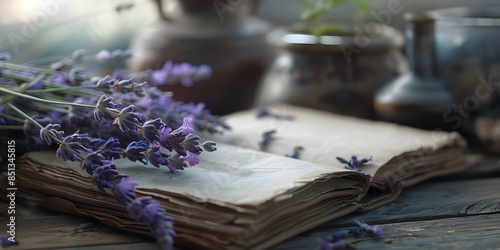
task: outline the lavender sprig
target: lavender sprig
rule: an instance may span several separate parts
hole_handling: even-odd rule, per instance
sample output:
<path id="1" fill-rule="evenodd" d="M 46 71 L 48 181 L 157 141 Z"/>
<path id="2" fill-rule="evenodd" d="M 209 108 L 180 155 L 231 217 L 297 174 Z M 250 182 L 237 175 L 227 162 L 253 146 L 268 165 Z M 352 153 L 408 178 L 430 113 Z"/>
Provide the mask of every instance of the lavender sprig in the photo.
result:
<path id="1" fill-rule="evenodd" d="M 271 129 L 264 131 L 261 135 L 261 137 L 258 143 L 258 145 L 261 150 L 268 146 L 268 145 L 272 139 L 273 141 L 274 137 L 273 137 L 277 132 L 277 130 L 275 129 Z"/>
<path id="2" fill-rule="evenodd" d="M 11 238 L 7 236 L 3 235 L 1 236 L 0 237 L 0 244 L 2 247 L 6 247 L 12 245 L 18 245 L 19 243 L 19 241 L 14 238 Z"/>
<path id="3" fill-rule="evenodd" d="M 373 160 L 373 158 L 372 156 L 360 159 L 355 155 L 352 155 L 350 160 L 347 160 L 341 157 L 336 157 L 337 160 L 342 163 L 347 164 L 345 167 L 345 169 L 354 170 L 362 173 L 366 173 L 363 170 L 359 169 L 359 167 Z"/>
<path id="4" fill-rule="evenodd" d="M 358 220 L 354 220 L 354 223 L 358 226 L 354 226 L 336 231 L 326 237 L 321 241 L 320 246 L 323 250 L 344 249 L 355 249 L 353 245 L 347 242 L 341 242 L 340 240 L 348 237 L 352 235 L 352 236 L 359 237 L 365 234 L 370 237 L 382 237 L 382 229 L 378 226 L 371 226 Z"/>
<path id="5" fill-rule="evenodd" d="M 12 138 L 26 141 L 29 149 L 42 149 L 57 145 L 56 155 L 65 160 L 79 162 L 83 170 L 87 172 L 98 189 L 103 192 L 112 191 L 118 203 L 126 206 L 132 218 L 147 223 L 162 249 L 172 249 L 175 234 L 171 217 L 165 215 L 166 210 L 160 207 L 158 202 L 149 197 L 137 197 L 135 190 L 138 184 L 126 176 L 120 174 L 114 163 L 114 159 L 123 158 L 152 165 L 156 167 L 165 166 L 172 172 L 199 164 L 199 156 L 204 151 L 212 152 L 217 150 L 215 142 L 208 141 L 201 144 L 200 137 L 194 134 L 194 130 L 221 133 L 229 128 L 220 117 L 211 115 L 202 103 L 198 104 L 176 102 L 168 92 L 162 92 L 154 87 L 159 84 L 171 84 L 178 82 L 187 86 L 211 76 L 211 67 L 168 63 L 160 70 L 131 74 L 124 70 L 117 70 L 115 75 L 102 77 L 92 76 L 83 68 L 74 66 L 85 59 L 86 51 L 80 50 L 74 52 L 71 56 L 53 64 L 50 69 L 35 68 L 5 62 L 11 57 L 6 54 L 0 54 L 0 128 L 18 129 L 20 133 Z M 101 51 L 97 56 L 102 60 L 122 60 L 130 56 L 130 52 L 118 50 L 113 52 Z"/>

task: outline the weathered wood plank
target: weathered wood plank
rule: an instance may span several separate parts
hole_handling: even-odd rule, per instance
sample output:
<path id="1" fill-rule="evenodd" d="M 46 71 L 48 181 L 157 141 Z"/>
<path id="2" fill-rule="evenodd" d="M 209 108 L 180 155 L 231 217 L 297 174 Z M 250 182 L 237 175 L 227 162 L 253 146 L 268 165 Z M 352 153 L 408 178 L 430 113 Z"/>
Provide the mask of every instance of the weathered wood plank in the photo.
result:
<path id="1" fill-rule="evenodd" d="M 491 178 L 487 179 L 480 179 L 442 182 L 430 182 L 413 187 L 403 191 L 397 200 L 367 213 L 361 214 L 353 214 L 325 224 L 319 227 L 335 227 L 349 223 L 355 218 L 364 220 L 370 223 L 388 223 L 402 221 L 410 221 L 441 218 L 469 215 L 474 215 L 496 213 L 500 212 L 500 178 Z"/>
<path id="2" fill-rule="evenodd" d="M 346 242 L 351 242 L 356 249 L 500 249 L 500 213 L 495 214 L 480 215 L 449 218 L 430 220 L 385 224 L 381 225 L 384 233 L 383 237 L 378 239 L 370 238 L 357 238 L 353 237 L 345 239 Z M 273 250 L 288 250 L 319 249 L 319 243 L 322 238 L 335 231 L 336 229 L 331 228 L 303 234 L 292 239 L 273 248 Z"/>
<path id="3" fill-rule="evenodd" d="M 456 248 L 455 242 L 461 242 L 467 246 L 471 241 L 500 235 L 500 231 L 491 222 L 500 223 L 500 178 L 485 179 L 439 182 L 429 182 L 404 191 L 400 197 L 394 202 L 367 213 L 348 216 L 325 224 L 279 245 L 274 249 L 315 249 L 317 245 L 317 239 L 332 232 L 337 228 L 351 224 L 353 218 L 362 219 L 372 224 L 382 224 L 388 238 L 395 238 L 393 245 L 371 240 L 363 240 L 355 244 L 362 249 L 378 249 L 382 248 L 409 249 L 422 246 L 434 248 L 433 242 Z M 79 249 L 83 250 L 112 249 L 155 249 L 155 245 L 150 239 L 105 227 L 96 222 L 96 228 L 75 236 L 71 233 L 76 226 L 90 219 L 63 215 L 54 215 L 42 209 L 27 208 L 23 206 L 18 209 L 24 216 L 19 216 L 19 237 L 22 236 L 22 249 L 30 249 L 30 246 L 40 246 L 40 242 L 51 242 L 51 247 L 66 247 L 85 246 Z M 464 228 L 458 236 L 451 233 L 461 220 Z M 433 233 L 429 235 L 421 235 L 420 231 L 427 231 L 427 227 L 431 227 Z M 445 233 L 437 234 L 439 228 L 449 228 Z M 401 226 L 399 231 L 390 231 L 402 224 L 411 229 Z M 488 226 L 491 230 L 479 226 L 484 224 Z M 428 239 L 431 243 L 425 242 L 428 237 L 433 239 Z M 4 224 L 4 220 L 0 220 L 0 224 Z M 29 233 L 23 237 L 22 233 Z M 473 227 L 473 224 L 481 224 Z M 405 236 L 400 232 L 406 232 Z"/>
<path id="4" fill-rule="evenodd" d="M 18 249 L 49 249 L 61 247 L 68 247 L 98 245 L 131 243 L 152 241 L 151 238 L 122 231 L 106 226 L 95 220 L 88 218 L 69 215 L 63 215 L 38 207 L 31 206 L 26 204 L 16 204 L 16 222 L 15 220 L 16 238 L 22 243 L 17 246 L 11 246 L 7 249 L 15 250 Z M 77 226 L 89 222 L 93 222 L 92 227 L 80 230 L 75 230 Z M 0 225 L 3 225 L 2 229 L 6 229 L 6 224 L 9 223 L 6 216 L 2 216 L 0 220 Z M 0 207 L 3 207 L 7 204 L 3 201 Z M 4 235 L 6 231 L 2 230 L 1 235 Z"/>

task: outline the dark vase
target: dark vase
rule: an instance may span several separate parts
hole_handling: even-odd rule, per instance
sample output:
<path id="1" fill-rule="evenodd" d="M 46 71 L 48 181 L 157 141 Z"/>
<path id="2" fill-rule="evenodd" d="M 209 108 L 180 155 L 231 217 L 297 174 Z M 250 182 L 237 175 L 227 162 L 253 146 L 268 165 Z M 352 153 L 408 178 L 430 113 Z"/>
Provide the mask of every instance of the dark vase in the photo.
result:
<path id="1" fill-rule="evenodd" d="M 451 92 L 446 88 L 444 83 L 438 77 L 435 44 L 435 20 L 431 15 L 423 14 L 407 14 L 405 17 L 408 23 L 406 35 L 407 39 L 407 55 L 410 64 L 409 71 L 400 77 L 390 82 L 377 93 L 375 100 L 375 108 L 380 119 L 406 125 L 427 129 L 434 129 L 449 130 L 449 126 L 443 118 L 446 113 L 453 105 L 453 100 Z"/>
<path id="2" fill-rule="evenodd" d="M 365 33 L 365 27 L 371 27 L 367 24 L 359 24 L 331 33 L 319 36 L 310 34 L 305 28 L 297 26 L 275 30 L 268 35 L 268 42 L 279 51 L 277 56 L 265 75 L 256 97 L 256 105 L 263 105 L 282 102 L 343 114 L 372 119 L 375 118 L 373 99 L 375 92 L 384 84 L 406 71 L 407 63 L 400 50 L 403 45 L 403 36 L 397 31 L 388 26 L 380 25 L 373 33 Z"/>
<path id="3" fill-rule="evenodd" d="M 173 91 L 175 100 L 190 102 L 204 102 L 213 113 L 222 115 L 250 107 L 262 74 L 266 68 L 270 57 L 270 51 L 265 41 L 265 36 L 270 29 L 269 24 L 253 16 L 257 1 L 207 0 L 177 0 L 172 13 L 164 13 L 160 10 L 162 17 L 152 24 L 142 29 L 137 35 L 131 46 L 132 51 L 134 56 L 129 60 L 129 68 L 134 72 L 162 67 L 166 61 L 170 60 L 174 62 L 187 62 L 194 65 L 207 64 L 211 66 L 213 74 L 210 79 L 199 82 L 188 88 L 180 85 L 174 85 L 162 86 L 163 90 Z"/>

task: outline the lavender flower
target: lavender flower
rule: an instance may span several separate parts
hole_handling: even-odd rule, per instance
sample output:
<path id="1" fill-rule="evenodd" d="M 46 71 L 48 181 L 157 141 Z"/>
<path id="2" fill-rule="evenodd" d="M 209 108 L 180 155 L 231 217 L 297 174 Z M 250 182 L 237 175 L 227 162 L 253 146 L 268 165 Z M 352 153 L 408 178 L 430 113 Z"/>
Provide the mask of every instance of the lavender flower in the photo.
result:
<path id="1" fill-rule="evenodd" d="M 45 127 L 41 129 L 40 130 L 40 136 L 41 140 L 50 145 L 53 143 L 58 143 L 62 141 L 63 139 L 64 132 L 58 130 L 62 127 L 61 126 L 60 124 L 51 124 L 53 123 L 49 124 Z"/>
<path id="2" fill-rule="evenodd" d="M 96 54 L 96 59 L 102 61 L 107 60 L 111 58 L 111 53 L 107 50 L 102 50 Z"/>
<path id="3" fill-rule="evenodd" d="M 280 120 L 291 120 L 295 119 L 295 117 L 287 115 L 282 115 L 270 112 L 267 108 L 263 107 L 259 107 L 257 110 L 256 115 L 257 118 L 270 117 Z"/>
<path id="4" fill-rule="evenodd" d="M 199 164 L 200 161 L 199 154 L 196 154 L 188 151 L 186 156 L 184 156 L 180 157 L 180 158 L 189 163 L 190 166 L 194 166 L 198 164 Z"/>
<path id="5" fill-rule="evenodd" d="M 14 238 L 15 237 L 10 238 L 7 236 L 2 235 L 1 237 L 0 235 L 0 244 L 2 247 L 6 247 L 12 245 L 18 245 L 19 243 L 19 241 Z"/>
<path id="6" fill-rule="evenodd" d="M 216 143 L 212 141 L 207 141 L 202 144 L 203 149 L 208 152 L 213 152 L 217 150 L 216 145 Z"/>
<path id="7" fill-rule="evenodd" d="M 151 231 L 155 237 L 162 248 L 163 249 L 173 249 L 173 239 L 176 235 L 172 223 L 173 219 L 171 217 L 164 215 L 165 210 L 159 206 L 159 203 L 148 196 L 144 196 L 136 199 L 129 204 L 128 203 L 127 209 L 130 215 L 138 221 L 147 223 L 149 226 Z"/>
<path id="8" fill-rule="evenodd" d="M 135 130 L 136 128 L 141 126 L 140 121 L 139 123 L 140 116 L 138 113 L 134 112 L 135 108 L 135 106 L 133 105 L 129 105 L 121 110 L 114 119 L 113 124 L 117 124 L 122 132 L 126 132 L 130 130 L 130 129 Z"/>
<path id="9" fill-rule="evenodd" d="M 200 146 L 199 140 L 200 142 L 200 137 L 192 134 L 189 134 L 184 140 L 182 143 L 183 146 L 183 150 L 182 148 L 184 154 L 180 154 L 183 155 L 187 154 L 186 151 L 189 152 L 196 154 L 201 154 L 201 153 L 203 150 Z M 177 149 L 176 151 L 179 153 L 179 152 Z"/>
<path id="10" fill-rule="evenodd" d="M 273 135 L 278 131 L 275 129 L 271 129 L 266 131 L 261 135 L 261 139 L 258 143 L 260 149 L 262 149 L 266 147 L 270 142 L 273 138 Z"/>
<path id="11" fill-rule="evenodd" d="M 150 143 L 152 143 L 159 140 L 159 135 L 161 131 L 165 126 L 161 118 L 157 118 L 153 120 L 149 120 L 144 123 L 139 130 L 139 133 Z"/>
<path id="12" fill-rule="evenodd" d="M 145 164 L 146 166 L 147 162 L 145 159 L 145 153 L 148 149 L 149 148 L 149 144 L 144 140 L 140 140 L 142 141 L 134 141 L 129 144 L 123 154 L 123 157 L 128 159 L 134 162 L 139 161 Z"/>
<path id="13" fill-rule="evenodd" d="M 108 75 L 103 78 L 99 79 L 96 83 L 96 88 L 101 91 L 107 94 L 112 94 L 111 87 L 112 86 L 115 84 L 116 80 L 112 78 Z"/>
<path id="14" fill-rule="evenodd" d="M 88 153 L 81 163 L 81 167 L 83 171 L 84 170 L 89 174 L 93 174 L 96 168 L 100 167 L 101 166 L 106 165 L 111 163 L 110 161 L 106 161 L 100 150 L 98 150 Z"/>
<path id="15" fill-rule="evenodd" d="M 285 156 L 286 157 L 291 157 L 289 158 L 299 159 L 299 150 L 300 152 L 303 148 L 301 146 L 297 146 L 293 148 L 292 154 L 288 155 L 287 153 Z"/>
<path id="16" fill-rule="evenodd" d="M 10 54 L 6 52 L 2 52 L 1 54 L 0 52 L 0 61 L 9 61 L 11 59 L 11 55 Z"/>
<path id="17" fill-rule="evenodd" d="M 82 136 L 78 134 L 75 134 L 64 137 L 58 148 L 56 152 L 56 155 L 66 161 L 67 160 L 80 162 L 83 161 L 81 154 L 82 151 L 89 152 L 91 152 L 91 150 L 84 147 L 81 143 L 82 139 Z"/>
<path id="18" fill-rule="evenodd" d="M 183 125 L 170 133 L 170 128 L 166 127 L 161 130 L 159 141 L 162 146 L 168 150 L 171 151 L 175 150 L 179 155 L 186 156 L 186 151 L 183 144 L 182 144 L 188 135 L 194 131 L 194 130 L 191 126 L 192 117 L 185 117 L 183 121 Z"/>
<path id="19" fill-rule="evenodd" d="M 116 166 L 114 164 L 110 163 L 110 164 L 99 166 L 98 167 L 94 169 L 94 171 L 92 175 L 92 180 L 96 185 L 98 189 L 102 192 L 105 192 L 105 188 L 113 190 L 116 186 L 111 180 L 119 176 L 119 172 L 116 170 Z"/>
<path id="20" fill-rule="evenodd" d="M 321 249 L 324 250 L 332 250 L 349 249 L 355 249 L 350 243 L 346 242 L 329 242 L 323 241 L 321 245 Z"/>
<path id="21" fill-rule="evenodd" d="M 187 154 L 186 156 L 182 156 L 178 154 L 175 154 L 175 155 L 168 158 L 167 167 L 171 170 L 169 171 L 173 172 L 176 170 L 183 170 L 187 165 L 184 157 L 187 157 Z"/>
<path id="22" fill-rule="evenodd" d="M 114 137 L 111 137 L 107 140 L 98 140 L 102 143 L 98 143 L 101 144 L 95 149 L 102 151 L 102 155 L 107 159 L 118 159 L 121 157 L 121 153 L 123 153 L 124 149 L 122 148 L 121 147 L 119 139 L 118 139 Z"/>
<path id="23" fill-rule="evenodd" d="M 174 233 L 172 223 L 172 218 L 164 214 L 165 210 L 154 200 L 137 199 L 135 191 L 137 184 L 128 177 L 120 174 L 113 160 L 121 157 L 146 164 L 150 162 L 155 167 L 166 165 L 171 172 L 199 164 L 202 150 L 211 152 L 216 150 L 216 143 L 209 141 L 200 145 L 200 137 L 193 134 L 195 129 L 216 133 L 220 133 L 229 128 L 219 116 L 211 115 L 202 102 L 198 104 L 177 102 L 172 99 L 171 95 L 161 91 L 150 84 L 153 77 L 163 74 L 165 83 L 180 83 L 188 87 L 195 82 L 207 78 L 211 73 L 210 67 L 203 65 L 197 67 L 189 64 L 179 64 L 167 63 L 164 68 L 156 72 L 149 70 L 138 73 L 131 73 L 125 69 L 116 69 L 112 76 L 100 77 L 90 76 L 84 68 L 74 67 L 75 63 L 85 60 L 85 50 L 77 50 L 71 56 L 51 65 L 52 71 L 8 63 L 2 63 L 0 70 L 0 99 L 7 101 L 0 106 L 0 124 L 15 127 L 21 125 L 30 150 L 47 148 L 55 141 L 59 146 L 55 154 L 64 160 L 79 162 L 83 170 L 91 175 L 92 182 L 102 193 L 111 190 L 119 203 L 130 207 L 129 211 L 132 217 L 148 224 L 160 247 L 172 248 Z M 112 52 L 103 50 L 95 56 L 102 60 L 122 60 L 131 56 L 130 51 L 117 50 Z M 0 60 L 7 60 L 10 56 L 0 53 Z M 94 96 L 99 92 L 107 94 L 99 97 Z M 16 97 L 11 99 L 10 94 Z"/>
<path id="24" fill-rule="evenodd" d="M 336 157 L 338 161 L 342 163 L 347 164 L 345 167 L 346 169 L 360 171 L 358 172 L 363 172 L 362 170 L 358 169 L 359 167 L 368 162 L 373 160 L 373 157 L 371 156 L 366 158 L 358 159 L 357 156 L 353 155 L 349 161 L 341 157 Z"/>
<path id="25" fill-rule="evenodd" d="M 161 69 L 152 71 L 152 78 L 153 82 L 159 85 L 168 84 L 173 84 L 179 82 L 184 86 L 188 87 L 192 86 L 194 81 L 199 81 L 210 77 L 212 73 L 211 68 L 207 65 L 202 65 L 197 67 L 191 65 L 187 63 L 175 64 L 171 61 L 167 61 Z"/>
<path id="26" fill-rule="evenodd" d="M 371 226 L 358 220 L 354 220 L 354 222 L 358 225 L 362 232 L 365 232 L 368 236 L 373 237 L 378 237 L 382 236 L 382 229 L 378 226 Z"/>
<path id="27" fill-rule="evenodd" d="M 119 178 L 118 182 L 113 190 L 116 199 L 120 204 L 127 205 L 129 200 L 133 200 L 136 199 L 135 188 L 138 184 L 137 182 L 131 180 L 129 177 L 124 176 L 121 178 Z"/>
<path id="28" fill-rule="evenodd" d="M 114 97 L 107 97 L 104 95 L 102 96 L 101 96 L 97 102 L 96 107 L 94 111 L 94 119 L 102 122 L 108 120 L 114 120 L 115 117 L 120 111 L 116 109 L 116 104 L 112 102 L 113 98 Z"/>
<path id="29" fill-rule="evenodd" d="M 71 58 L 76 62 L 80 62 L 83 61 L 83 58 L 87 53 L 85 49 L 79 49 L 75 51 L 71 54 Z"/>
<path id="30" fill-rule="evenodd" d="M 89 80 L 89 77 L 86 72 L 86 69 L 80 67 L 76 67 L 72 69 L 71 69 L 69 73 L 69 78 L 68 76 L 69 81 L 73 86 L 77 86 L 82 84 L 84 81 Z"/>
<path id="31" fill-rule="evenodd" d="M 154 166 L 158 168 L 162 165 L 167 165 L 169 161 L 165 160 L 170 156 L 162 152 L 160 146 L 155 143 L 150 146 L 150 147 L 145 153 L 145 158 Z"/>

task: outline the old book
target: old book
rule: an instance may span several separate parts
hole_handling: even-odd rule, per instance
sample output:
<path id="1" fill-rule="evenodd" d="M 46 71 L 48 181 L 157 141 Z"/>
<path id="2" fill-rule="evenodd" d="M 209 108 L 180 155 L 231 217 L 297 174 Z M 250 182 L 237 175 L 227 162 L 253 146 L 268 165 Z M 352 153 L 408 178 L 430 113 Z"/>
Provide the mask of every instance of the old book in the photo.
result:
<path id="1" fill-rule="evenodd" d="M 115 161 L 119 170 L 140 183 L 136 193 L 155 197 L 174 218 L 177 234 L 176 243 L 181 246 L 209 249 L 264 249 L 328 221 L 356 211 L 365 211 L 389 202 L 397 197 L 403 188 L 432 177 L 464 171 L 478 161 L 477 157 L 467 153 L 466 143 L 457 133 L 423 131 L 387 123 L 369 121 L 285 105 L 276 105 L 267 109 L 273 114 L 260 118 L 256 117 L 256 109 L 229 115 L 226 119 L 233 130 L 221 136 L 205 136 L 218 142 L 218 151 L 211 153 L 204 153 L 200 165 L 181 172 L 170 173 L 167 169 L 158 169 L 124 160 Z M 149 234 L 146 225 L 131 220 L 122 206 L 116 203 L 112 195 L 99 192 L 78 165 L 55 158 L 54 152 L 31 152 L 20 158 L 16 172 L 18 195 L 54 210 L 93 217 L 108 225 L 137 233 Z M 347 169 L 336 157 L 349 159 L 353 154 L 362 157 L 373 156 L 373 161 L 358 167 L 361 171 Z M 276 132 L 266 147 L 258 147 L 262 133 L 274 128 Z M 298 159 L 287 157 L 297 145 L 302 148 Z"/>

